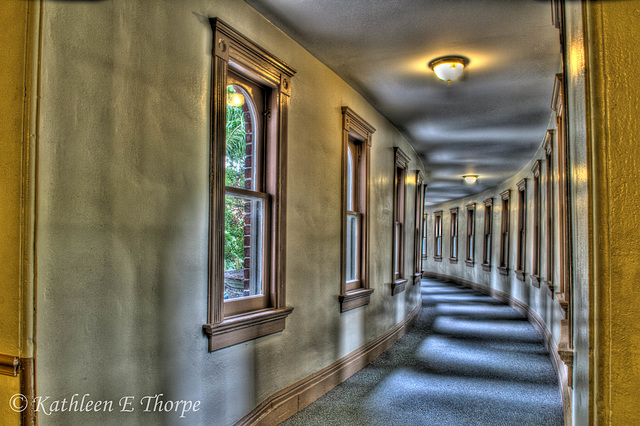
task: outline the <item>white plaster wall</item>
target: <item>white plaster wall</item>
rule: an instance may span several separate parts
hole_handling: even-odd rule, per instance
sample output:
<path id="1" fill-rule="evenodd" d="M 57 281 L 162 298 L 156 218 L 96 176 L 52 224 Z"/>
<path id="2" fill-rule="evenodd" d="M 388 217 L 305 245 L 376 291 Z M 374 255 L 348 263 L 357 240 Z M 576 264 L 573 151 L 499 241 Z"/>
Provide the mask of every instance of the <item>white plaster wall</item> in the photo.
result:
<path id="1" fill-rule="evenodd" d="M 134 1 L 99 1 L 44 2 L 43 11 L 42 88 L 38 180 L 37 394 L 55 400 L 89 393 L 91 400 L 113 400 L 133 395 L 136 411 L 103 413 L 61 412 L 38 416 L 41 425 L 96 424 L 232 424 L 268 396 L 326 366 L 388 330 L 420 303 L 418 286 L 409 284 L 405 293 L 390 296 L 392 217 L 393 146 L 400 146 L 412 159 L 408 170 L 424 169 L 408 142 L 359 95 L 322 64 L 244 3 L 236 0 Z M 207 317 L 208 172 L 211 59 L 211 32 L 207 18 L 217 16 L 295 68 L 289 120 L 287 242 L 287 305 L 295 307 L 284 332 L 210 353 L 202 327 Z M 340 181 L 341 111 L 343 104 L 350 107 L 376 128 L 371 155 L 371 285 L 374 289 L 370 306 L 339 314 Z M 139 398 L 162 393 L 165 399 L 201 400 L 200 410 L 180 420 L 177 413 L 144 413 Z M 407 229 L 413 229 L 414 187 L 408 184 Z M 406 271 L 412 271 L 412 238 L 406 238 Z"/>

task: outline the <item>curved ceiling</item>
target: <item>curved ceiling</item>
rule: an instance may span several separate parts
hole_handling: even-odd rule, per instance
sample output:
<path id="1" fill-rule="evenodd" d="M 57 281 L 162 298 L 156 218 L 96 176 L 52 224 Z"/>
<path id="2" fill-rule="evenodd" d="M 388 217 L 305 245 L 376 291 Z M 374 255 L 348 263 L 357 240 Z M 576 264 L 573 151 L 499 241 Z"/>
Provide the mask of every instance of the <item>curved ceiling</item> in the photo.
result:
<path id="1" fill-rule="evenodd" d="M 559 35 L 551 22 L 551 7 L 548 1 L 526 0 L 315 0 L 245 0 L 252 6 L 334 71 L 358 91 L 383 115 L 403 132 L 424 162 L 427 173 L 427 204 L 433 204 L 473 194 L 497 185 L 513 175 L 531 159 L 544 138 L 551 114 L 550 105 L 555 74 L 561 70 Z M 453 54 L 467 57 L 470 61 L 461 79 L 448 84 L 437 78 L 426 64 L 434 58 Z M 464 174 L 479 175 L 476 185 L 467 185 L 461 181 Z"/>

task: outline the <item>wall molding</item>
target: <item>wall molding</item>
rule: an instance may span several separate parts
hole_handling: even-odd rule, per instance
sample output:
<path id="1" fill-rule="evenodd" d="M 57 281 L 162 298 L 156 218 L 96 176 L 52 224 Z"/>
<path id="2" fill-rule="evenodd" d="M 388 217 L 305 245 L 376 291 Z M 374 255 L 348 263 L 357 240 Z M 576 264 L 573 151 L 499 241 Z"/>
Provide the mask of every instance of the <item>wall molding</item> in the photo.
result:
<path id="1" fill-rule="evenodd" d="M 5 354 L 0 354 L 0 374 L 5 375 L 16 377 L 18 371 L 19 361 L 18 357 L 13 356 Z"/>
<path id="2" fill-rule="evenodd" d="M 528 305 L 506 293 L 488 286 L 464 279 L 453 276 L 430 272 L 424 272 L 423 277 L 452 282 L 472 289 L 492 297 L 500 301 L 509 305 L 525 317 L 538 332 L 541 336 L 545 346 L 549 353 L 550 359 L 558 380 L 558 384 L 562 399 L 565 426 L 570 426 L 572 423 L 572 415 L 570 393 L 568 383 L 567 369 L 558 352 L 558 347 L 555 343 L 552 335 L 542 318 L 532 309 Z"/>
<path id="3" fill-rule="evenodd" d="M 292 416 L 359 371 L 375 359 L 402 337 L 417 318 L 421 308 L 421 302 L 407 317 L 380 336 L 319 371 L 270 396 L 237 422 L 235 426 L 246 425 L 275 425 Z"/>

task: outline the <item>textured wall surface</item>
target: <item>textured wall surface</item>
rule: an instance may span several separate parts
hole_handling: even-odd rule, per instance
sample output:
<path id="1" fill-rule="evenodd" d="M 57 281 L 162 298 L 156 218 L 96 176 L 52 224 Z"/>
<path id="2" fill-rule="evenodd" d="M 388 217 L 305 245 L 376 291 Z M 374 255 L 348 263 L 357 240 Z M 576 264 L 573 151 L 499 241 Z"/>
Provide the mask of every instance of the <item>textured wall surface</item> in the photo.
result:
<path id="1" fill-rule="evenodd" d="M 0 169 L 0 343 L 0 353 L 17 357 L 21 356 L 20 349 L 21 330 L 20 325 L 21 302 L 20 297 L 21 270 L 22 190 L 23 114 L 26 76 L 25 51 L 27 36 L 28 18 L 27 14 L 28 2 L 0 2 L 0 25 L 3 29 L 0 33 L 0 94 L 0 132 L 1 142 Z M 9 401 L 11 396 L 20 392 L 20 382 L 18 377 L 0 375 L 0 423 L 5 425 L 18 424 L 20 415 L 10 410 Z"/>
<path id="2" fill-rule="evenodd" d="M 593 292 L 591 296 L 594 328 L 592 336 L 594 348 L 592 418 L 593 424 L 638 424 L 640 420 L 640 327 L 638 319 L 640 315 L 640 289 L 637 284 L 640 271 L 640 214 L 640 192 L 635 177 L 640 166 L 640 149 L 637 136 L 640 130 L 640 79 L 624 65 L 640 61 L 640 1 L 627 1 L 613 2 L 599 1 L 588 3 L 585 8 L 585 38 L 587 49 L 587 67 L 590 84 L 589 117 L 590 138 L 589 143 L 592 172 L 593 242 Z"/>
<path id="3" fill-rule="evenodd" d="M 244 3 L 235 0 L 134 2 L 120 1 L 44 2 L 38 242 L 38 393 L 53 399 L 88 394 L 92 400 L 114 400 L 133 395 L 136 404 L 145 396 L 163 393 L 165 399 L 201 400 L 200 411 L 180 420 L 177 413 L 145 413 L 138 404 L 134 412 L 122 413 L 56 413 L 40 417 L 40 424 L 232 424 L 271 394 L 315 372 L 380 335 L 404 318 L 419 302 L 419 287 L 408 285 L 404 294 L 390 296 L 392 215 L 393 146 L 400 146 L 412 159 L 408 170 L 423 169 L 404 137 L 337 76 Z M 297 70 L 293 79 L 289 121 L 287 243 L 287 305 L 295 307 L 284 332 L 210 353 L 202 327 L 207 317 L 208 171 L 211 74 L 211 31 L 207 18 L 217 16 Z M 346 104 L 377 129 L 373 136 L 371 164 L 371 286 L 375 289 L 369 306 L 339 314 L 341 108 Z M 412 271 L 412 239 L 407 239 L 405 270 Z M 407 212 L 413 212 L 413 182 L 409 182 Z M 407 213 L 407 229 L 413 228 L 413 214 Z"/>

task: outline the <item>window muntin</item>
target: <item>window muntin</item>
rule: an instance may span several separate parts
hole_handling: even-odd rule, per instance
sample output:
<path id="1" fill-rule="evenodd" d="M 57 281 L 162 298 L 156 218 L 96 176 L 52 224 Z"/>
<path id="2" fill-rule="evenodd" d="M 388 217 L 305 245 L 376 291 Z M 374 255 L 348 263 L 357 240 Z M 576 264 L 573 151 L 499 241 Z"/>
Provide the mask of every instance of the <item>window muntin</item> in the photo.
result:
<path id="1" fill-rule="evenodd" d="M 518 189 L 518 223 L 517 221 L 518 228 L 516 252 L 516 274 L 517 278 L 523 281 L 525 280 L 526 254 L 526 205 L 527 201 L 526 194 L 526 179 L 522 179 L 517 185 Z"/>
<path id="2" fill-rule="evenodd" d="M 439 212 L 434 212 L 434 261 L 442 261 L 442 211 L 437 211 Z"/>
<path id="3" fill-rule="evenodd" d="M 484 213 L 483 250 L 483 260 L 482 265 L 484 271 L 491 270 L 492 239 L 493 211 L 493 200 L 494 199 L 490 198 L 484 201 L 485 210 Z"/>
<path id="4" fill-rule="evenodd" d="M 508 275 L 509 261 L 509 237 L 510 205 L 510 190 L 506 190 L 500 194 L 501 196 L 501 219 L 500 248 L 500 252 L 498 268 L 500 273 L 504 275 Z"/>
<path id="5" fill-rule="evenodd" d="M 458 259 L 458 207 L 450 209 L 450 257 L 449 259 L 451 263 L 456 263 Z"/>
<path id="6" fill-rule="evenodd" d="M 208 321 L 203 327 L 209 338 L 209 350 L 212 351 L 283 330 L 286 318 L 294 308 L 285 306 L 285 291 L 284 259 L 286 235 L 286 185 L 285 174 L 288 106 L 291 87 L 290 80 L 295 71 L 215 17 L 210 20 L 214 36 L 212 70 L 209 229 L 209 292 Z M 243 105 L 241 111 L 228 108 L 226 104 L 235 102 L 236 107 Z M 239 94 L 244 99 L 240 102 L 229 99 Z M 226 238 L 228 232 L 236 233 L 232 242 Z M 233 267 L 234 273 L 228 275 L 228 267 Z M 231 289 L 231 283 L 238 288 Z"/>
<path id="7" fill-rule="evenodd" d="M 368 233 L 369 183 L 369 154 L 373 134 L 376 130 L 366 122 L 348 107 L 342 107 L 343 126 L 342 151 L 342 203 L 343 209 L 341 259 L 341 279 L 339 300 L 341 313 L 368 304 L 373 289 L 369 288 L 368 275 L 368 245 L 369 237 Z"/>
<path id="8" fill-rule="evenodd" d="M 472 203 L 466 206 L 467 213 L 466 230 L 466 254 L 465 263 L 469 266 L 473 266 L 475 261 L 475 203 Z"/>

